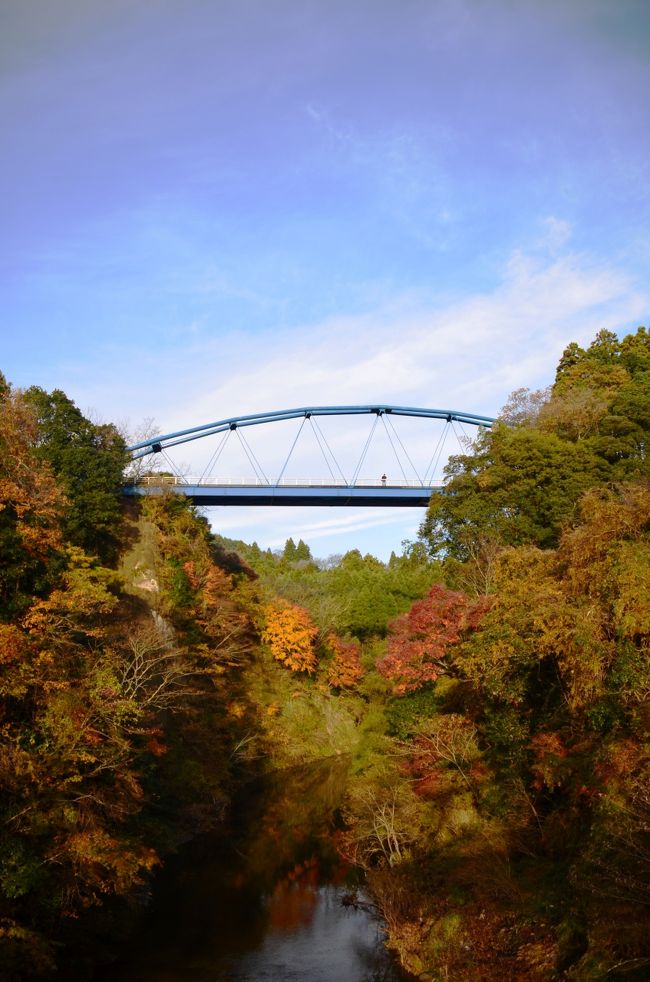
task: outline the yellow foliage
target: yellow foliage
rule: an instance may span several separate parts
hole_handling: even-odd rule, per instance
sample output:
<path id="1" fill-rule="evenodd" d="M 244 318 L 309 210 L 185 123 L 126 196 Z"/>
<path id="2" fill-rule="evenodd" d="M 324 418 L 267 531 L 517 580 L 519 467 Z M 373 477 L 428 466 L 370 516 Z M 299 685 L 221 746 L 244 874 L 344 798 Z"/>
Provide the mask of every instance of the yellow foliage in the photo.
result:
<path id="1" fill-rule="evenodd" d="M 15 529 L 24 550 L 33 557 L 44 559 L 54 550 L 62 547 L 60 524 L 67 502 L 49 466 L 34 456 L 33 449 L 38 437 L 38 426 L 34 413 L 20 392 L 9 392 L 0 399 L 0 455 L 4 467 L 0 476 L 0 510 L 11 509 L 16 517 Z"/>
<path id="2" fill-rule="evenodd" d="M 307 611 L 296 605 L 283 601 L 277 601 L 264 607 L 265 626 L 261 634 L 262 641 L 268 645 L 274 658 L 293 671 L 302 671 L 313 672 L 316 667 L 316 657 L 314 649 L 314 643 L 319 631 L 313 623 Z"/>
<path id="3" fill-rule="evenodd" d="M 614 568 L 612 572 L 617 595 L 613 605 L 616 627 L 623 637 L 631 639 L 641 636 L 650 636 L 650 543 L 634 542 L 620 543 Z"/>
<path id="4" fill-rule="evenodd" d="M 29 639 L 16 626 L 5 624 L 0 624 L 0 695 L 16 697 L 24 696 L 33 679 L 33 651 Z"/>
<path id="5" fill-rule="evenodd" d="M 244 703 L 237 701 L 232 701 L 227 705 L 227 709 L 228 715 L 234 718 L 238 719 L 244 716 L 246 711 L 246 707 Z"/>
<path id="6" fill-rule="evenodd" d="M 134 884 L 141 882 L 142 873 L 149 871 L 159 863 L 159 858 L 153 849 L 138 846 L 129 847 L 100 828 L 93 827 L 74 832 L 59 841 L 51 861 L 60 862 L 62 854 L 68 858 L 79 882 L 78 886 L 88 891 L 82 901 L 86 904 L 96 902 L 98 893 L 123 892 Z"/>

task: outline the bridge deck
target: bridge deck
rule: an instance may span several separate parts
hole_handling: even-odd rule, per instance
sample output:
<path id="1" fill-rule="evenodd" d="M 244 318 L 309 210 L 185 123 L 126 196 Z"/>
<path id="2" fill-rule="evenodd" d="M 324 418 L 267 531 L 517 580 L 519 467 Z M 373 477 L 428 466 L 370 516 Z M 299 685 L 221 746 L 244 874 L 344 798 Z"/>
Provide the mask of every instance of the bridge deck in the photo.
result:
<path id="1" fill-rule="evenodd" d="M 303 506 L 426 507 L 432 494 L 440 490 L 440 486 L 404 485 L 385 485 L 381 482 L 352 486 L 340 484 L 278 484 L 274 485 L 254 484 L 229 484 L 213 485 L 164 481 L 127 485 L 123 490 L 125 495 L 150 494 L 159 494 L 167 488 L 190 498 L 194 504 L 204 506 L 226 505 Z"/>

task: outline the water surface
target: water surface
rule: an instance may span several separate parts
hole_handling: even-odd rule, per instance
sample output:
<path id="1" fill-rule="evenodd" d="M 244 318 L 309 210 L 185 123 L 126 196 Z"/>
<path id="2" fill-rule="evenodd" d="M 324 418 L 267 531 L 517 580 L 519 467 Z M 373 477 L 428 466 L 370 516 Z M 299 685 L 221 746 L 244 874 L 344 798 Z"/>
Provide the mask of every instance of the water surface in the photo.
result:
<path id="1" fill-rule="evenodd" d="M 279 773 L 245 788 L 236 801 L 226 827 L 191 843 L 172 859 L 155 883 L 153 899 L 140 928 L 119 961 L 95 973 L 96 982 L 188 982 L 309 980 L 313 982 L 395 982 L 409 978 L 397 968 L 384 947 L 382 927 L 364 890 L 360 874 L 341 861 L 335 849 L 339 808 L 347 776 L 347 761 L 338 759 Z"/>

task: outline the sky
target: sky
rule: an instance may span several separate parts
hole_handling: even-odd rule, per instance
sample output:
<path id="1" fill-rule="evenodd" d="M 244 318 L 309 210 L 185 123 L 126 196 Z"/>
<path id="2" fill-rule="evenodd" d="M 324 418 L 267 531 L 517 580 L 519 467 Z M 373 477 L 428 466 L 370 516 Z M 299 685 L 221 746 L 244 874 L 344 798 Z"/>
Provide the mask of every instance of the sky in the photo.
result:
<path id="1" fill-rule="evenodd" d="M 149 419 L 163 433 L 229 417 L 296 406 L 376 403 L 453 409 L 496 416 L 513 389 L 546 387 L 568 342 L 587 344 L 602 327 L 624 334 L 650 321 L 650 4 L 642 0 L 269 0 L 3 0 L 0 11 L 0 369 L 16 387 L 62 388 L 84 411 L 136 434 Z M 415 537 L 424 512 L 417 509 L 219 509 L 208 512 L 215 531 L 273 548 L 301 536 L 319 557 L 356 547 L 384 558 Z M 246 435 L 278 470 L 297 431 L 268 426 Z M 327 436 L 352 461 L 366 436 L 342 420 Z M 179 469 L 199 474 L 215 448 L 197 440 L 175 457 Z M 319 461 L 301 439 L 290 466 L 315 474 Z M 367 463 L 374 478 L 394 465 L 386 442 Z M 406 433 L 425 458 L 432 438 L 421 430 Z M 238 477 L 241 461 L 224 454 L 222 467 Z"/>

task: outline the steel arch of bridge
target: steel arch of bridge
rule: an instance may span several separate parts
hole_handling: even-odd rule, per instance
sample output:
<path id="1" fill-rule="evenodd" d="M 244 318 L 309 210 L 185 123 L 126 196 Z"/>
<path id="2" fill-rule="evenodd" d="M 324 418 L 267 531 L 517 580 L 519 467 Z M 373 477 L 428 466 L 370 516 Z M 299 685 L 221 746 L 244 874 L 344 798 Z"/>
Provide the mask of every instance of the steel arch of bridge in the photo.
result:
<path id="1" fill-rule="evenodd" d="M 233 417 L 191 428 L 152 438 L 133 445 L 128 448 L 133 460 L 182 444 L 236 428 L 305 417 L 318 416 L 389 415 L 447 420 L 477 426 L 490 427 L 495 421 L 494 417 L 472 414 L 453 410 L 395 406 L 374 404 L 357 406 L 327 406 L 305 407 Z"/>
<path id="2" fill-rule="evenodd" d="M 162 487 L 172 483 L 175 490 L 191 498 L 195 504 L 204 505 L 226 504 L 301 505 L 341 505 L 426 506 L 431 493 L 440 489 L 431 483 L 418 482 L 416 486 L 382 482 L 356 483 L 356 473 L 353 481 L 312 482 L 289 486 L 279 479 L 275 482 L 267 481 L 235 486 L 224 484 L 212 485 L 169 478 L 152 478 L 124 488 L 126 494 L 160 493 Z M 133 461 L 189 442 L 246 427 L 295 419 L 308 420 L 313 417 L 374 415 L 377 419 L 382 416 L 396 416 L 440 420 L 488 428 L 496 421 L 492 417 L 453 410 L 374 404 L 365 405 L 311 406 L 232 417 L 154 437 L 128 447 Z"/>

